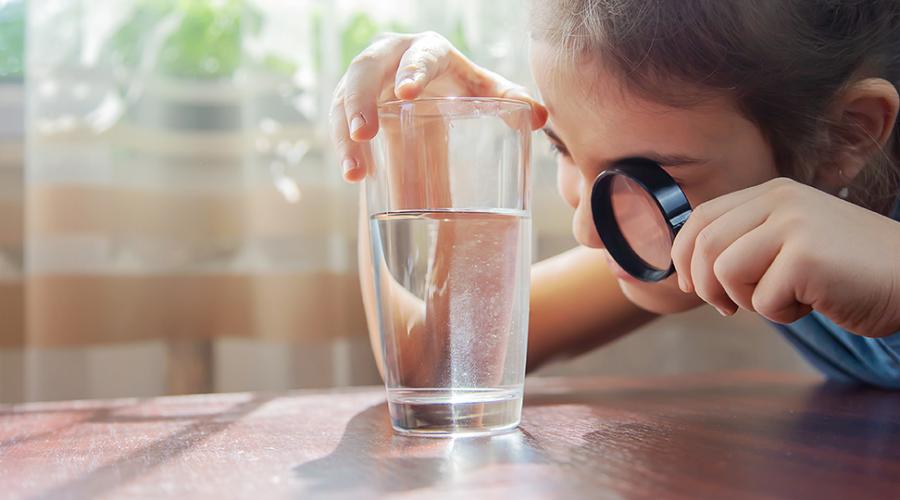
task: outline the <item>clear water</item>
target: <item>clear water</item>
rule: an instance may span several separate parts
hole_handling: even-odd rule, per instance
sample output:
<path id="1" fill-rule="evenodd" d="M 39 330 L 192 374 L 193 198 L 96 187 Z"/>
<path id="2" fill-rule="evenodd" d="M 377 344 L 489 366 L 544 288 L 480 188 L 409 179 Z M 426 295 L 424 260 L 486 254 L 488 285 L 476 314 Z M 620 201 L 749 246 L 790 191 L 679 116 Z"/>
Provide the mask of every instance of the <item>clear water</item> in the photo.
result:
<path id="1" fill-rule="evenodd" d="M 388 404 L 394 428 L 402 433 L 431 435 L 435 437 L 491 434 L 513 429 L 519 424 L 522 402 L 522 387 L 511 389 L 496 388 L 490 389 L 388 389 Z"/>
<path id="2" fill-rule="evenodd" d="M 531 220 L 523 211 L 438 211 L 394 212 L 375 215 L 371 219 L 376 290 L 390 411 L 395 428 L 403 432 L 433 435 L 492 433 L 516 427 L 521 411 L 521 391 L 524 375 L 528 312 Z"/>

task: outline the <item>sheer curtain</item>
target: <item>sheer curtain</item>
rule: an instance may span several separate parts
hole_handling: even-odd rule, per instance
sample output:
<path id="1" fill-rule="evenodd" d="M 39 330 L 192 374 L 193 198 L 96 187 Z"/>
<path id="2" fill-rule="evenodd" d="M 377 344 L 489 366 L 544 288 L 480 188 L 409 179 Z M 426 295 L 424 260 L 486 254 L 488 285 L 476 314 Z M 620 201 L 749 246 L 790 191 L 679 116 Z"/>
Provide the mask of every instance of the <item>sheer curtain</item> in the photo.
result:
<path id="1" fill-rule="evenodd" d="M 332 89 L 349 60 L 380 31 L 432 29 L 441 32 L 476 60 L 519 81 L 527 81 L 525 13 L 519 1 L 334 2 L 309 0 L 27 0 L 0 0 L 0 87 L 0 401 L 329 386 L 377 382 L 359 296 L 355 262 L 356 189 L 341 182 L 327 137 L 327 112 Z M 568 218 L 549 181 L 537 189 L 537 245 L 549 248 L 569 245 Z"/>

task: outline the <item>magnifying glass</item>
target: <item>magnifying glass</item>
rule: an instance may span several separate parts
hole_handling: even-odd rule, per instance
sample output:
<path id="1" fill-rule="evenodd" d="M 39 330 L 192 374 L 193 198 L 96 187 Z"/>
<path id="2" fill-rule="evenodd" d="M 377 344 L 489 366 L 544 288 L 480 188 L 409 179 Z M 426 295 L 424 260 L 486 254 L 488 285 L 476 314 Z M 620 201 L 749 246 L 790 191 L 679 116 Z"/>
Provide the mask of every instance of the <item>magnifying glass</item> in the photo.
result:
<path id="1" fill-rule="evenodd" d="M 632 158 L 618 162 L 597 177 L 592 188 L 591 205 L 594 225 L 609 254 L 621 268 L 639 280 L 650 282 L 663 280 L 675 271 L 670 252 L 675 236 L 691 214 L 691 207 L 681 188 L 659 164 L 645 158 Z"/>

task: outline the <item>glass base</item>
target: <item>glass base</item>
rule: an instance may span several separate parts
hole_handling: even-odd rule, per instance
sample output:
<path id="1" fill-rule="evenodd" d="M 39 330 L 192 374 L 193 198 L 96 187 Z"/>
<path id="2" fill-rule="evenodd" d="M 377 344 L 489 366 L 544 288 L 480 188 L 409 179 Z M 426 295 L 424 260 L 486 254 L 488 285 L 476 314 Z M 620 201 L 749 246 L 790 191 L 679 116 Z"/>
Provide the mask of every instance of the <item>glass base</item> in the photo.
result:
<path id="1" fill-rule="evenodd" d="M 510 431 L 516 428 L 520 422 L 522 403 L 522 389 L 497 388 L 484 389 L 388 389 L 388 403 L 393 427 L 398 434 L 425 437 L 465 437 L 497 434 Z"/>

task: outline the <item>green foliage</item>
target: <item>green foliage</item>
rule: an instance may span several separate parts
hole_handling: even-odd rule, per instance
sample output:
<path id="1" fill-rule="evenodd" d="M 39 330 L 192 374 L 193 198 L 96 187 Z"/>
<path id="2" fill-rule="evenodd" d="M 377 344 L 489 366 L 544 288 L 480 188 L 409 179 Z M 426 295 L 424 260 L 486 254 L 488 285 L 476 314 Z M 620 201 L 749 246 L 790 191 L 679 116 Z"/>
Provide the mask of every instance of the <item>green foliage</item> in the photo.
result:
<path id="1" fill-rule="evenodd" d="M 287 58 L 274 54 L 266 54 L 261 61 L 262 66 L 278 74 L 289 75 L 293 74 L 297 69 L 297 64 Z"/>
<path id="2" fill-rule="evenodd" d="M 115 32 L 107 43 L 106 52 L 114 63 L 133 70 L 152 56 L 155 70 L 166 76 L 186 78 L 213 79 L 231 77 L 240 65 L 242 36 L 259 33 L 263 24 L 263 15 L 243 0 L 137 0 L 129 17 Z M 24 56 L 24 0 L 13 0 L 0 10 L 0 78 L 21 75 Z M 380 25 L 364 11 L 353 13 L 341 30 L 341 61 L 343 69 L 381 33 L 386 31 L 409 32 L 409 27 L 395 21 Z M 322 11 L 314 7 L 310 12 L 314 39 L 313 66 L 316 71 L 321 70 L 323 23 Z M 292 74 L 297 68 L 296 63 L 288 58 L 268 53 L 259 62 L 263 67 L 280 74 Z M 461 19 L 446 36 L 464 55 L 469 53 Z"/>
<path id="3" fill-rule="evenodd" d="M 470 56 L 470 49 L 466 40 L 463 24 L 461 19 L 457 19 L 452 31 L 448 34 L 447 39 L 461 52 L 466 56 Z"/>
<path id="4" fill-rule="evenodd" d="M 342 32 L 341 39 L 342 63 L 344 69 L 348 66 L 354 57 L 370 44 L 377 34 L 381 31 L 379 27 L 372 19 L 372 18 L 363 12 L 357 12 L 351 16 L 348 22 Z"/>
<path id="5" fill-rule="evenodd" d="M 25 42 L 25 28 L 26 6 L 24 0 L 12 0 L 0 6 L 0 80 L 20 80 L 24 74 Z"/>
<path id="6" fill-rule="evenodd" d="M 342 68 L 346 69 L 349 65 L 354 57 L 364 50 L 367 46 L 371 44 L 378 35 L 385 32 L 410 32 L 409 28 L 398 22 L 392 21 L 383 26 L 379 26 L 371 17 L 364 12 L 356 12 L 349 19 L 342 31 L 341 38 Z"/>
<path id="7" fill-rule="evenodd" d="M 249 7 L 241 0 L 140 0 L 128 21 L 123 24 L 112 37 L 109 44 L 110 51 L 116 62 L 130 68 L 137 67 L 145 56 L 144 51 L 151 47 L 159 37 L 164 37 L 157 54 L 157 68 L 164 75 L 176 77 L 210 79 L 230 77 L 241 64 L 241 42 L 243 34 L 257 34 L 262 26 L 262 15 Z M 286 61 L 271 59 L 278 69 L 289 69 Z"/>
<path id="8" fill-rule="evenodd" d="M 372 43 L 376 36 L 384 32 L 392 32 L 407 33 L 412 31 L 408 26 L 396 21 L 391 21 L 382 26 L 378 25 L 371 17 L 364 12 L 356 12 L 349 19 L 342 31 L 341 38 L 341 61 L 345 70 L 354 57 Z M 458 20 L 450 33 L 444 33 L 448 40 L 464 54 L 469 55 L 469 50 L 461 20 Z"/>

